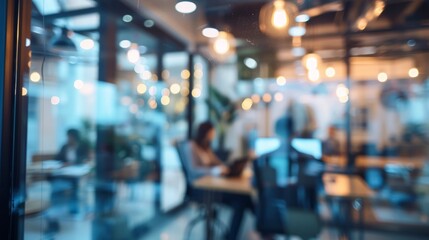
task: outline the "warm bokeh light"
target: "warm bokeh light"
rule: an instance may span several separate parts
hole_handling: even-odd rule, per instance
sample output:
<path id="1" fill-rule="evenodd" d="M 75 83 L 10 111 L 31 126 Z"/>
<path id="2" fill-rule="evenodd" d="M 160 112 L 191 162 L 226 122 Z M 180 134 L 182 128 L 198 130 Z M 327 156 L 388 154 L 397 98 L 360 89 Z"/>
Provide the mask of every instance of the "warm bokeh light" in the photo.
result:
<path id="1" fill-rule="evenodd" d="M 345 103 L 348 102 L 349 98 L 347 94 L 346 96 L 343 96 L 339 98 L 339 100 L 341 103 Z"/>
<path id="2" fill-rule="evenodd" d="M 409 77 L 414 78 L 418 77 L 419 75 L 419 70 L 416 68 L 412 68 L 410 69 L 409 69 L 408 73 Z"/>
<path id="3" fill-rule="evenodd" d="M 156 109 L 157 107 L 157 103 L 155 99 L 151 98 L 148 102 L 149 107 L 152 109 Z"/>
<path id="4" fill-rule="evenodd" d="M 136 63 L 138 62 L 140 58 L 140 53 L 137 44 L 132 44 L 130 47 L 130 48 L 127 53 L 127 57 L 128 61 L 132 63 Z"/>
<path id="5" fill-rule="evenodd" d="M 201 89 L 197 88 L 195 88 L 191 91 L 193 92 L 191 93 L 194 98 L 197 98 L 201 96 Z"/>
<path id="6" fill-rule="evenodd" d="M 242 103 L 241 105 L 243 110 L 248 111 L 246 110 L 250 110 L 253 104 L 253 103 L 252 99 L 248 98 L 245 98 Z"/>
<path id="7" fill-rule="evenodd" d="M 274 4 L 274 9 L 273 13 L 271 17 L 271 22 L 272 26 L 278 29 L 282 29 L 288 26 L 289 22 L 290 21 L 285 9 L 284 8 L 284 2 L 282 1 L 275 1 Z"/>
<path id="8" fill-rule="evenodd" d="M 185 69 L 181 71 L 181 78 L 184 79 L 189 79 L 190 75 L 190 74 L 189 70 Z"/>
<path id="9" fill-rule="evenodd" d="M 139 83 L 137 86 L 137 93 L 140 94 L 144 94 L 147 90 L 147 86 L 143 83 Z"/>
<path id="10" fill-rule="evenodd" d="M 149 70 L 145 70 L 139 75 L 141 79 L 146 80 L 150 80 L 152 76 L 152 74 Z"/>
<path id="11" fill-rule="evenodd" d="M 217 38 L 214 43 L 214 48 L 215 52 L 221 55 L 222 55 L 226 54 L 229 50 L 230 49 L 230 45 L 227 39 L 223 38 Z"/>
<path id="12" fill-rule="evenodd" d="M 262 100 L 266 103 L 267 103 L 271 102 L 272 98 L 272 97 L 269 93 L 265 93 L 262 98 Z"/>
<path id="13" fill-rule="evenodd" d="M 41 76 L 38 72 L 34 72 L 30 74 L 30 80 L 33 82 L 39 82 L 41 80 Z"/>
<path id="14" fill-rule="evenodd" d="M 380 72 L 377 77 L 378 81 L 381 82 L 386 82 L 388 78 L 388 75 L 384 72 Z"/>
<path id="15" fill-rule="evenodd" d="M 179 84 L 178 83 L 174 83 L 170 86 L 170 90 L 172 94 L 178 94 L 181 90 L 181 88 Z"/>
<path id="16" fill-rule="evenodd" d="M 81 80 L 75 80 L 74 83 L 74 88 L 78 90 L 81 90 L 84 86 L 84 82 Z"/>
<path id="17" fill-rule="evenodd" d="M 54 105 L 58 105 L 60 102 L 60 98 L 57 96 L 52 96 L 51 99 L 51 104 Z"/>
<path id="18" fill-rule="evenodd" d="M 260 102 L 260 98 L 261 99 L 259 95 L 255 94 L 251 96 L 252 101 L 256 104 Z"/>
<path id="19" fill-rule="evenodd" d="M 28 90 L 24 87 L 22 87 L 22 96 L 26 96 L 28 94 Z"/>
<path id="20" fill-rule="evenodd" d="M 169 104 L 170 102 L 170 97 L 168 96 L 162 96 L 161 99 L 161 104 L 165 106 Z"/>
<path id="21" fill-rule="evenodd" d="M 308 78 L 310 81 L 315 82 L 319 81 L 320 77 L 320 74 L 318 69 L 310 69 L 308 73 Z"/>
<path id="22" fill-rule="evenodd" d="M 303 66 L 308 70 L 314 69 L 318 68 L 321 64 L 321 59 L 319 55 L 315 53 L 310 53 L 308 54 L 307 54 L 303 57 L 302 62 Z"/>
<path id="23" fill-rule="evenodd" d="M 329 68 L 326 68 L 325 73 L 326 76 L 330 78 L 334 77 L 336 73 L 336 72 L 335 68 L 331 67 L 327 67 Z"/>
<path id="24" fill-rule="evenodd" d="M 88 38 L 89 39 L 85 39 L 80 42 L 80 47 L 85 50 L 90 50 L 94 48 L 95 44 L 93 40 Z"/>
<path id="25" fill-rule="evenodd" d="M 164 88 L 162 91 L 162 95 L 165 96 L 169 96 L 170 94 L 170 90 L 168 88 Z"/>
<path id="26" fill-rule="evenodd" d="M 286 78 L 282 76 L 280 76 L 276 78 L 276 81 L 277 85 L 282 86 L 286 84 Z"/>
<path id="27" fill-rule="evenodd" d="M 343 84 L 338 84 L 336 90 L 336 94 L 339 99 L 343 98 L 344 96 L 348 96 L 349 94 L 349 89 Z"/>
<path id="28" fill-rule="evenodd" d="M 280 102 L 284 100 L 284 95 L 282 93 L 278 92 L 276 93 L 275 93 L 274 97 L 275 101 Z"/>

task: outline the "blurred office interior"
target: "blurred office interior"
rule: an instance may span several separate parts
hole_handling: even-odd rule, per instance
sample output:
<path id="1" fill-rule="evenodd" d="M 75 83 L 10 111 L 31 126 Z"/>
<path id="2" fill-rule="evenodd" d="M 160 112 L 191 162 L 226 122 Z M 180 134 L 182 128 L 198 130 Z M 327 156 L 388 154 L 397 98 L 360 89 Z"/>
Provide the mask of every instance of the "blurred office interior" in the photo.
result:
<path id="1" fill-rule="evenodd" d="M 0 197 L 6 236 L 10 239 L 172 239 L 326 239 L 427 239 L 429 231 L 429 1 L 424 0 L 129 0 L 5 0 L 0 5 L 2 9 L 1 26 L 2 93 L 1 186 L 5 190 Z M 207 147 L 221 162 L 205 166 L 211 170 L 195 178 L 196 145 Z M 215 135 L 199 137 L 199 127 L 209 122 Z M 243 170 L 237 162 L 244 160 Z"/>

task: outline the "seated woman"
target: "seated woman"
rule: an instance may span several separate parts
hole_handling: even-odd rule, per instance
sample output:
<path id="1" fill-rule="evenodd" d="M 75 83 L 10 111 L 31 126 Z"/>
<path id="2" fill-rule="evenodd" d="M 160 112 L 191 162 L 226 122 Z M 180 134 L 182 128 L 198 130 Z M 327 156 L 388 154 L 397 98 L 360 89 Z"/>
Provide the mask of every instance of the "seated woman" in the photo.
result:
<path id="1" fill-rule="evenodd" d="M 213 124 L 210 122 L 203 122 L 198 128 L 195 138 L 191 144 L 192 152 L 193 156 L 190 171 L 192 178 L 198 178 L 203 176 L 212 175 L 219 176 L 227 174 L 229 171 L 228 167 L 222 163 L 214 153 L 211 147 L 211 143 L 215 136 L 215 130 Z M 234 210 L 230 224 L 228 224 L 229 228 L 229 232 L 225 238 L 226 239 L 237 239 L 245 209 L 253 210 L 253 205 L 250 196 L 230 193 L 219 192 L 216 198 L 219 202 L 229 206 Z"/>

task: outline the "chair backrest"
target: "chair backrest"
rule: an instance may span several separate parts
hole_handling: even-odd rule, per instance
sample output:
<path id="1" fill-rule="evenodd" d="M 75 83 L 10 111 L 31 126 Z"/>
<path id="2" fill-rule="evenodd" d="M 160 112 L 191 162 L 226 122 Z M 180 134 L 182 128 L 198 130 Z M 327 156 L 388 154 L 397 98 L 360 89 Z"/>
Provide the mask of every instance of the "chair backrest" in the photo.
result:
<path id="1" fill-rule="evenodd" d="M 185 177 L 186 181 L 186 196 L 189 197 L 191 193 L 193 188 L 192 185 L 192 180 L 190 170 L 190 163 L 192 156 L 190 141 L 183 141 L 176 143 L 176 147 L 179 157 L 181 165 L 181 168 Z"/>
<path id="2" fill-rule="evenodd" d="M 318 215 L 314 212 L 302 208 L 298 202 L 297 193 L 298 185 L 292 184 L 282 187 L 277 186 L 277 174 L 276 169 L 270 166 L 269 161 L 269 155 L 254 161 L 254 169 L 255 183 L 258 190 L 258 200 L 256 208 L 256 228 L 260 234 L 282 234 L 299 236 L 304 239 L 316 237 L 320 231 L 320 223 Z M 307 224 L 309 229 L 305 231 Z"/>

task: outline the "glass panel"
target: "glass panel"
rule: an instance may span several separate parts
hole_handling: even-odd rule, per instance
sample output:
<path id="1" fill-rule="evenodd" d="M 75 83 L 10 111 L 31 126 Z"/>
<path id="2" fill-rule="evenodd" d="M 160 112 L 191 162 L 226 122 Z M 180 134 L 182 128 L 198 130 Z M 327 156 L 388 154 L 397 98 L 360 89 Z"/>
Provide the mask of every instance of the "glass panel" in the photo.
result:
<path id="1" fill-rule="evenodd" d="M 145 1 L 33 0 L 31 31 L 30 73 L 22 93 L 28 100 L 25 239 L 182 239 L 190 228 L 192 239 L 263 239 L 288 234 L 302 238 L 339 239 L 367 238 L 382 239 L 424 239 L 428 233 L 428 140 L 429 94 L 428 58 L 428 1 L 239 1 L 235 0 L 207 1 Z"/>

